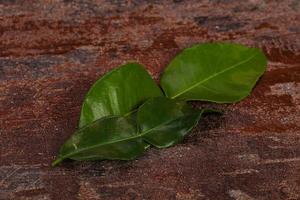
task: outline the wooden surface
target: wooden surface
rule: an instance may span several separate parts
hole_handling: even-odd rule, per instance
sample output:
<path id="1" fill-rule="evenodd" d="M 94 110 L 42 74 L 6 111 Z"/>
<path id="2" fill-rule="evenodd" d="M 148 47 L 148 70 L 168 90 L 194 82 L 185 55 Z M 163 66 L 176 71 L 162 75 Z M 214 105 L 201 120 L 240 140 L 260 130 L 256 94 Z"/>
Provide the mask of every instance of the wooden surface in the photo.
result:
<path id="1" fill-rule="evenodd" d="M 0 154 L 0 199 L 137 199 L 205 199 L 218 200 L 226 199 L 247 200 L 254 199 L 271 200 L 284 199 L 295 200 L 300 199 L 300 5 L 299 0 L 185 0 L 162 1 L 156 0 L 133 0 L 129 1 L 113 0 L 92 1 L 84 0 L 71 1 L 67 0 L 1 0 L 0 9 Z M 221 105 L 205 103 L 194 103 L 199 107 L 211 107 L 224 109 L 224 116 L 212 116 L 202 121 L 196 129 L 182 144 L 163 150 L 152 149 L 137 160 L 128 162 L 114 161 L 92 162 L 65 162 L 55 169 L 49 166 L 66 138 L 71 135 L 77 126 L 81 104 L 85 94 L 93 82 L 110 69 L 129 60 L 135 60 L 145 65 L 154 78 L 158 79 L 161 72 L 173 56 L 177 54 L 180 50 L 193 44 L 208 41 L 232 41 L 262 48 L 269 59 L 267 71 L 258 84 L 250 97 L 239 103 L 231 105 Z"/>

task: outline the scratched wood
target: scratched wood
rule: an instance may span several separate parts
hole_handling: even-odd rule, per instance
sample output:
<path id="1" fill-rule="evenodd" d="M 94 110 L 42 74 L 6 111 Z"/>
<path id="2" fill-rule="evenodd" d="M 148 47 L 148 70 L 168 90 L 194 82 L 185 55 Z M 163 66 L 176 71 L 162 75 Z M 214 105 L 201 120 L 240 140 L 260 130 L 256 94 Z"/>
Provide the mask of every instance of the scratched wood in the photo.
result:
<path id="1" fill-rule="evenodd" d="M 49 0 L 45 1 L 1 0 L 0 11 L 0 154 L 0 199 L 183 199 L 225 199 L 248 200 L 252 199 L 267 200 L 287 199 L 292 200 L 300 199 L 300 4 L 299 0 L 272 1 L 268 0 L 193 0 L 185 1 L 133 0 L 129 1 L 114 0 L 92 1 L 84 0 Z M 126 162 L 114 161 L 92 162 L 65 162 L 55 169 L 49 166 L 63 143 L 76 129 L 82 100 L 92 83 L 107 71 L 129 60 L 135 60 L 143 63 L 156 80 L 171 58 L 184 48 L 196 43 L 208 41 L 232 41 L 262 48 L 269 59 L 267 71 L 258 84 L 250 97 L 239 103 L 231 105 L 221 105 L 206 103 L 193 103 L 198 107 L 209 107 L 222 108 L 226 113 L 222 116 L 212 116 L 204 119 L 182 144 L 163 150 L 150 149 L 145 155 L 134 161 Z"/>

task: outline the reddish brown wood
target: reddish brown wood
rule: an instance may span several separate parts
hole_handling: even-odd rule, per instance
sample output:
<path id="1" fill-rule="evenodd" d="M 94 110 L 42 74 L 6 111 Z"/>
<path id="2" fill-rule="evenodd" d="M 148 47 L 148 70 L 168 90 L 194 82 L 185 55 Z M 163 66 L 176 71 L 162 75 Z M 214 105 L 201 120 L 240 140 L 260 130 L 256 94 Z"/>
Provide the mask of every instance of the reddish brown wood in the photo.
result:
<path id="1" fill-rule="evenodd" d="M 178 199 L 273 199 L 300 199 L 300 4 L 298 0 L 273 1 L 265 0 L 248 0 L 244 1 L 224 0 L 192 0 L 144 1 L 140 0 L 120 1 L 111 0 L 101 1 L 71 1 L 3 0 L 0 6 L 0 152 L 0 199 Z M 205 119 L 182 144 L 163 150 L 152 149 L 139 159 L 131 162 L 110 161 L 98 162 L 65 162 L 55 169 L 49 166 L 66 138 L 76 129 L 81 103 L 85 94 L 93 82 L 110 69 L 129 60 L 136 60 L 144 64 L 155 79 L 159 78 L 160 73 L 174 55 L 184 48 L 196 43 L 208 41 L 232 41 L 262 48 L 269 59 L 267 71 L 254 90 L 250 97 L 239 103 L 231 105 L 220 105 L 205 103 L 195 103 L 196 106 L 215 107 L 224 109 L 225 113 L 222 117 L 214 116 Z"/>

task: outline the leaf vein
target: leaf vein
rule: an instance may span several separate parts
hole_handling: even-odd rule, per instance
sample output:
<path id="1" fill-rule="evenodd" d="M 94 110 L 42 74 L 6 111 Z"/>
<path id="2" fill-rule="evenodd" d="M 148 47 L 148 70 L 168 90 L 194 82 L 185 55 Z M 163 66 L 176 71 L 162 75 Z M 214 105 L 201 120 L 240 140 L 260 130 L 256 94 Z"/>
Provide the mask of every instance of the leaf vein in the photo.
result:
<path id="1" fill-rule="evenodd" d="M 173 99 L 177 97 L 194 88 L 202 84 L 207 81 L 220 75 L 221 74 L 222 74 L 243 64 L 249 61 L 255 57 L 259 53 L 255 53 L 255 54 L 251 56 L 247 59 L 229 67 L 217 73 L 212 75 L 193 85 L 186 89 L 185 89 L 174 96 L 169 98 Z"/>

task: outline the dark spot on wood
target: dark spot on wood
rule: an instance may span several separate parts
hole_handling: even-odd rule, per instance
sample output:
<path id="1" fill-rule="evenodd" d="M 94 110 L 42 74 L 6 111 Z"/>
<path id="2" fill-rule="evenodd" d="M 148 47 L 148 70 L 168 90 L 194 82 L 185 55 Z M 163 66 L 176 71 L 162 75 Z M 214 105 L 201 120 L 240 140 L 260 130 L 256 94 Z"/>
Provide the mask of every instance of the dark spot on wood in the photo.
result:
<path id="1" fill-rule="evenodd" d="M 8 94 L 10 94 L 10 97 L 8 97 L 4 100 L 3 105 L 4 106 L 10 108 L 14 107 L 16 108 L 22 106 L 31 104 L 32 100 L 33 102 L 33 97 L 35 93 L 35 91 L 34 90 L 30 88 L 25 86 L 26 87 L 10 87 L 8 90 Z"/>
<path id="2" fill-rule="evenodd" d="M 202 25 L 205 24 L 208 18 L 208 16 L 198 16 L 194 18 L 194 19 L 198 25 Z"/>
<path id="3" fill-rule="evenodd" d="M 270 23 L 264 22 L 255 27 L 256 30 L 263 29 L 271 29 L 275 30 L 279 28 L 278 27 L 268 24 Z"/>
<path id="4" fill-rule="evenodd" d="M 211 17 L 205 16 L 199 16 L 194 18 L 195 22 L 201 27 L 205 27 L 211 29 L 222 32 L 227 31 L 234 30 L 242 28 L 248 24 L 245 22 L 240 22 L 236 21 L 230 16 L 215 16 Z"/>
<path id="5" fill-rule="evenodd" d="M 184 1 L 185 0 L 173 0 L 174 3 L 180 3 Z"/>
<path id="6" fill-rule="evenodd" d="M 300 4 L 298 0 L 292 0 L 290 4 L 289 3 L 289 7 L 296 11 L 298 11 L 300 8 Z"/>

